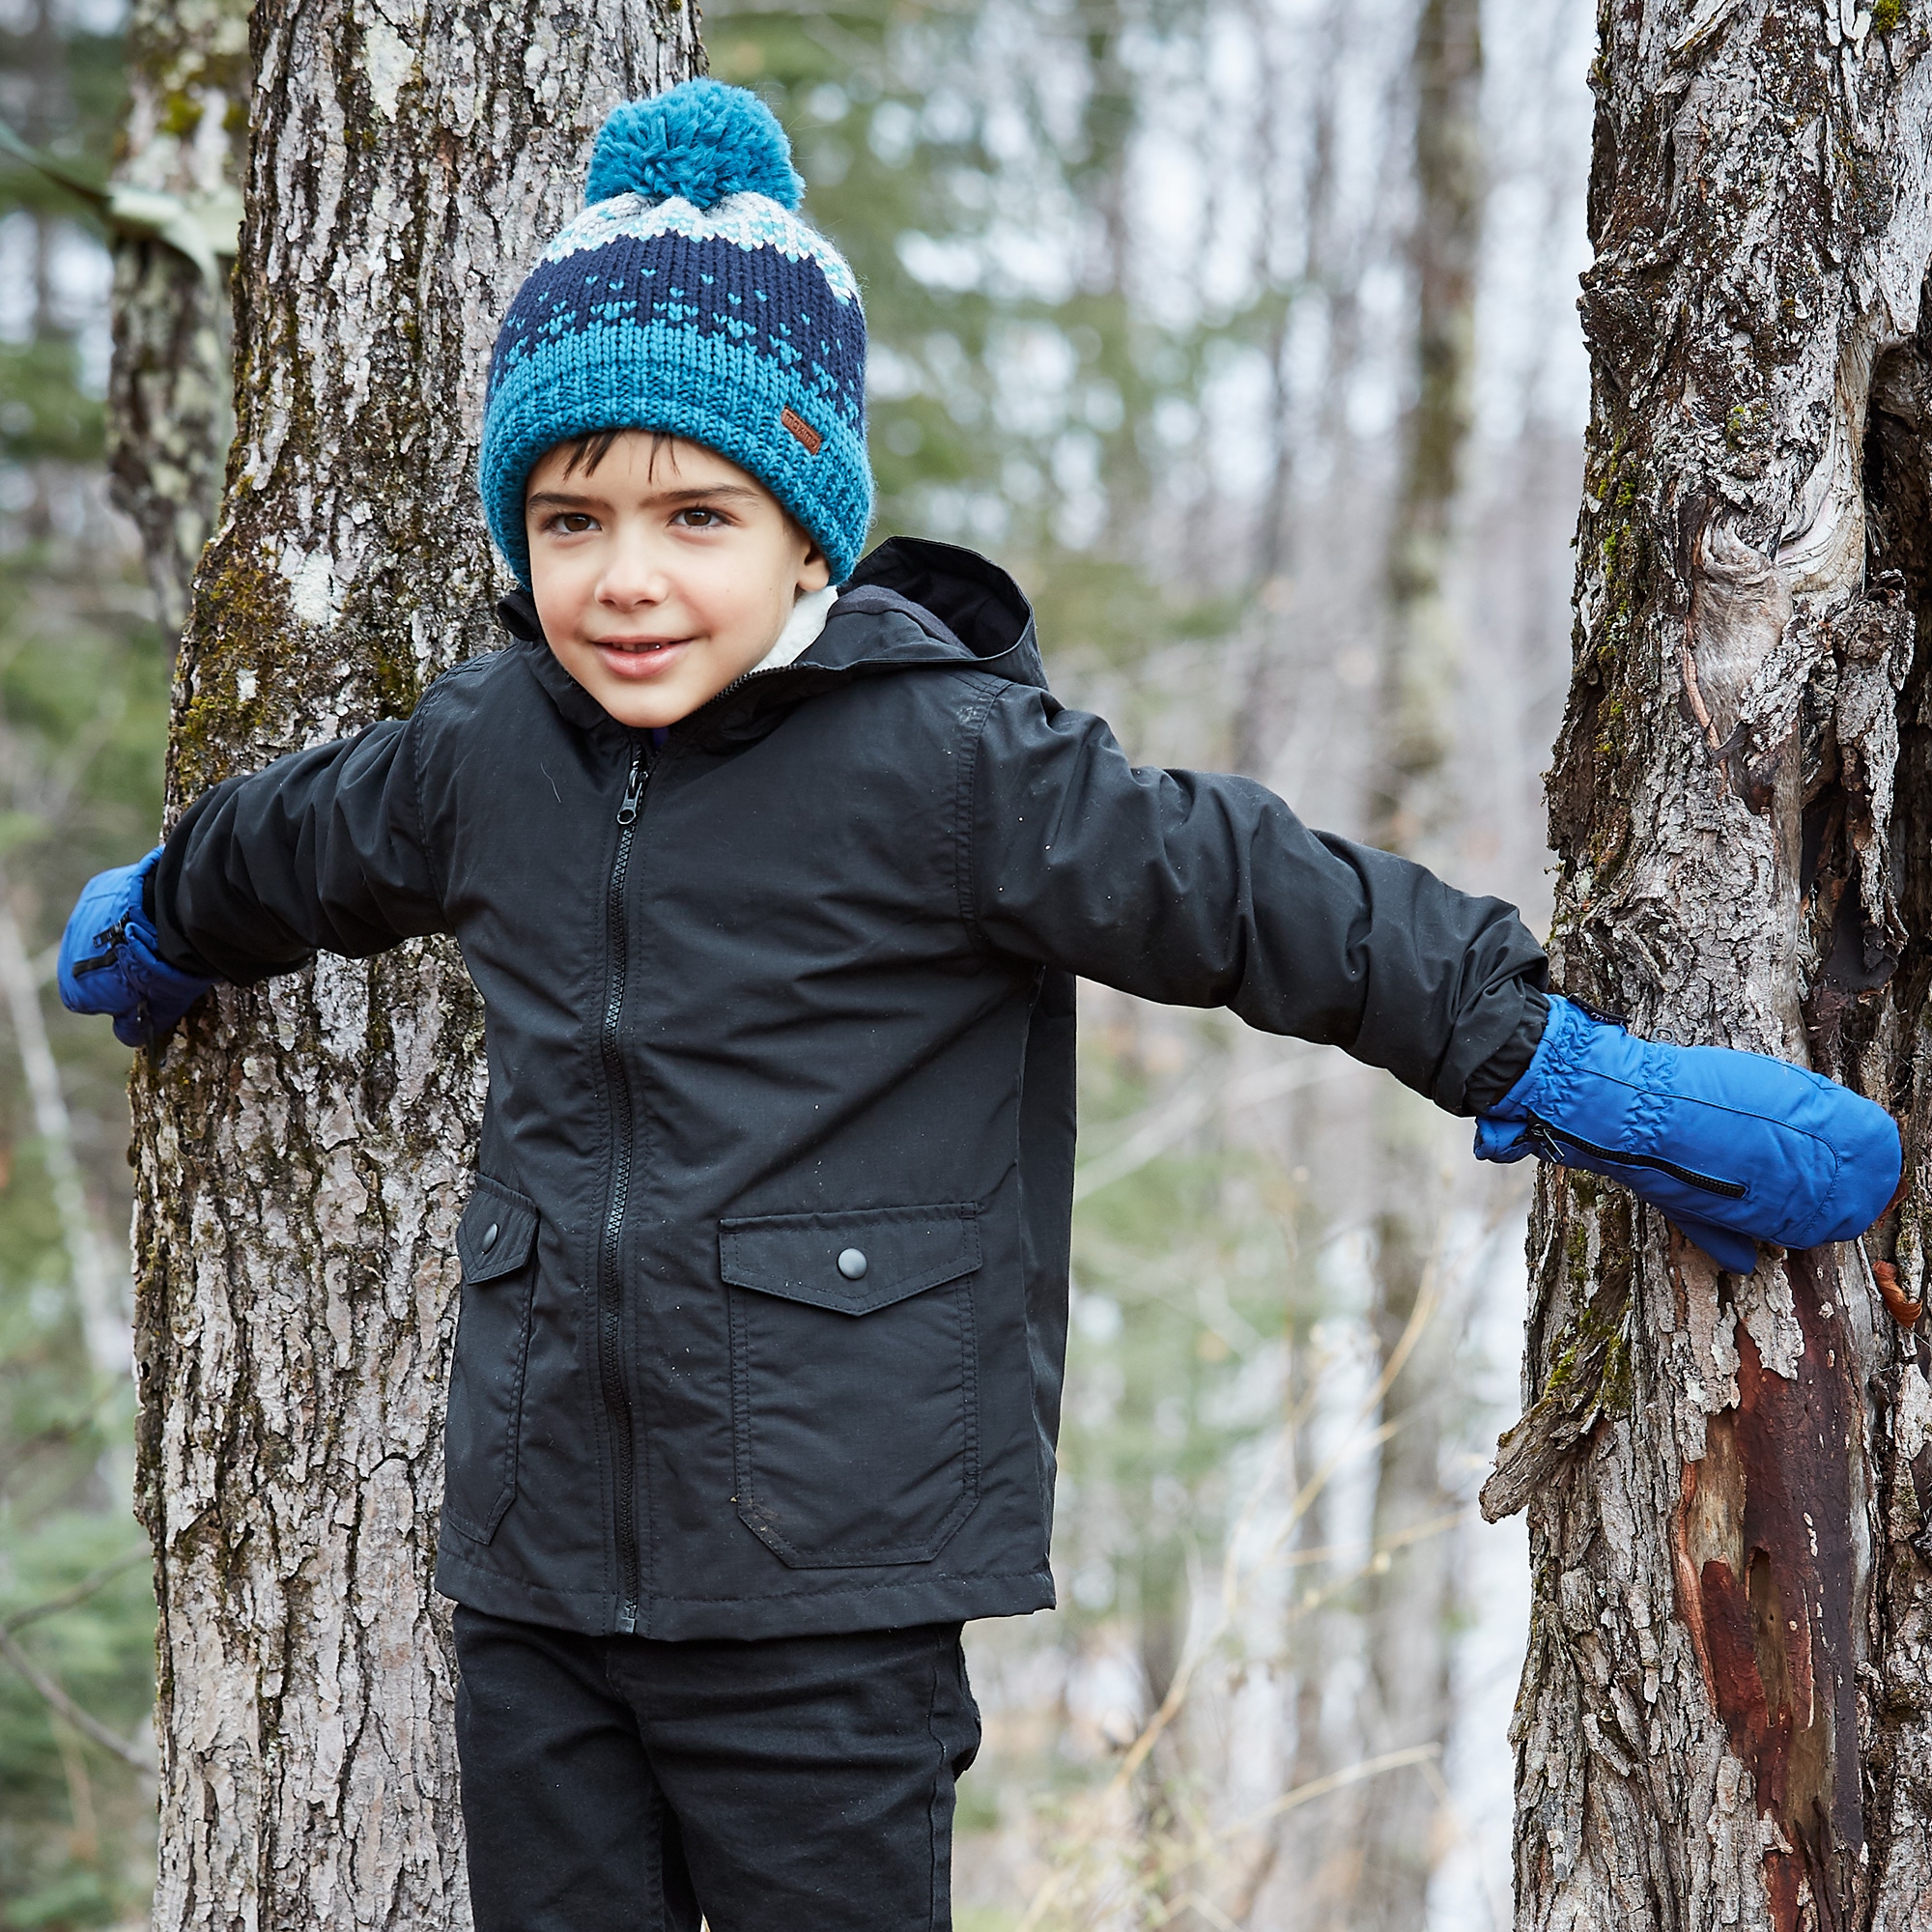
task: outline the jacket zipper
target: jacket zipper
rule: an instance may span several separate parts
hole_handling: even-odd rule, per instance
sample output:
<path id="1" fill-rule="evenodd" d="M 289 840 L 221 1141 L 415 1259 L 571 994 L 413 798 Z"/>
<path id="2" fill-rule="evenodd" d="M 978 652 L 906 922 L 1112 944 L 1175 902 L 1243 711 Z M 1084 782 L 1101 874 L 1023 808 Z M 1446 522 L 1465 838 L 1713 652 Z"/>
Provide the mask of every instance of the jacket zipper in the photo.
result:
<path id="1" fill-rule="evenodd" d="M 611 1422 L 615 1467 L 617 1553 L 621 1593 L 616 1626 L 619 1634 L 635 1634 L 640 1591 L 636 1516 L 632 1410 L 622 1358 L 622 1240 L 634 1150 L 631 1095 L 619 1042 L 628 963 L 625 887 L 635 829 L 648 774 L 641 747 L 634 752 L 617 818 L 619 837 L 608 889 L 607 915 L 611 968 L 599 1042 L 613 1101 L 613 1174 L 601 1248 L 599 1275 L 599 1358 L 605 1406 Z"/>
<path id="2" fill-rule="evenodd" d="M 1558 1141 L 1616 1165 L 1659 1171 L 1696 1188 L 1732 1199 L 1742 1198 L 1747 1191 L 1745 1184 L 1710 1177 L 1660 1156 L 1627 1153 L 1600 1146 L 1567 1130 L 1559 1128 L 1532 1112 L 1528 1116 L 1530 1136 L 1552 1161 L 1563 1164 Z"/>
<path id="3" fill-rule="evenodd" d="M 748 670 L 742 673 L 717 692 L 698 708 L 702 710 L 732 695 L 751 682 L 761 676 L 770 676 L 795 668 L 798 661 L 794 660 L 791 664 Z"/>

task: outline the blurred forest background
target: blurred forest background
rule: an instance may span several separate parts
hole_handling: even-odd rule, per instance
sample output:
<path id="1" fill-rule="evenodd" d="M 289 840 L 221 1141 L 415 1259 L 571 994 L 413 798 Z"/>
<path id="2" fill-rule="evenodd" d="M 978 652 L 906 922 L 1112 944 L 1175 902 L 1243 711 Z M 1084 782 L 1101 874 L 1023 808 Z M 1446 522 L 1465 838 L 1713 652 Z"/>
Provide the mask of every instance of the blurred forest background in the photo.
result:
<path id="1" fill-rule="evenodd" d="M 1540 780 L 1569 675 L 1569 585 L 1587 377 L 1573 304 L 1583 242 L 1592 15 L 1582 0 L 1478 14 L 1478 0 L 1407 0 L 1380 14 L 1336 0 L 864 0 L 821 8 L 724 0 L 704 19 L 713 72 L 761 90 L 793 134 L 813 216 L 849 253 L 867 290 L 881 523 L 985 548 L 1030 587 L 1057 688 L 1108 716 L 1139 760 L 1246 770 L 1321 825 L 1396 845 L 1548 919 Z M 1088 987 L 1072 1331 L 1056 1553 L 1062 1610 L 968 1634 L 987 1745 L 962 1787 L 957 1879 L 961 1932 L 1027 1927 L 1503 1928 L 1509 1913 L 1510 1716 L 1528 1600 L 1520 1526 L 1483 1527 L 1472 1504 L 1496 1432 L 1516 1416 L 1524 1182 L 1468 1159 L 1468 1130 L 1339 1055 Z M 171 639 L 107 480 L 113 224 L 95 196 L 117 165 L 127 51 L 121 0 L 0 0 L 0 1926 L 51 1931 L 143 1922 L 152 1851 L 152 1600 L 129 1492 L 125 1051 L 51 998 L 51 946 L 79 882 L 146 849 L 157 829 Z M 220 158 L 225 98 L 188 73 L 148 137 Z"/>

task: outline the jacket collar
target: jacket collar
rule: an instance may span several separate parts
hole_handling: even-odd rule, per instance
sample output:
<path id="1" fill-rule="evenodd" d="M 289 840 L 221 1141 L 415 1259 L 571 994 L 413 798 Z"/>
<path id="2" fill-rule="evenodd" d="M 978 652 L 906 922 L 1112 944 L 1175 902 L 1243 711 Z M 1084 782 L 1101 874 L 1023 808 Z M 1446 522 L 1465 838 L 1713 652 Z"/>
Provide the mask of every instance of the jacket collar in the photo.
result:
<path id="1" fill-rule="evenodd" d="M 991 561 L 966 549 L 923 539 L 895 536 L 863 559 L 832 607 L 818 639 L 789 666 L 750 673 L 672 730 L 716 742 L 761 735 L 785 708 L 857 677 L 921 668 L 970 665 L 1018 683 L 1047 688 L 1031 607 L 1010 577 Z M 530 670 L 566 719 L 583 729 L 621 729 L 570 675 L 545 642 L 532 597 L 521 587 L 498 601 L 498 619 L 524 644 Z"/>
<path id="2" fill-rule="evenodd" d="M 522 646 L 526 667 L 568 723 L 594 733 L 604 728 L 630 736 L 568 672 L 546 642 L 531 594 L 521 586 L 497 601 L 497 618 Z"/>

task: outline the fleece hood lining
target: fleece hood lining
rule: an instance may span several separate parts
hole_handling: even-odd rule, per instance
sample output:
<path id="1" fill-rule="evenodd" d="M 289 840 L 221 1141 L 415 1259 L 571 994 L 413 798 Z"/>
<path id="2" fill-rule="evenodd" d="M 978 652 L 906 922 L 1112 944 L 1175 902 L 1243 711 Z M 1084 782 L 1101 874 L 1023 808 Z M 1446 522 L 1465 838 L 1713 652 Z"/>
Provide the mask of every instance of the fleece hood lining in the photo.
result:
<path id="1" fill-rule="evenodd" d="M 800 657 L 820 636 L 838 594 L 837 587 L 829 584 L 819 590 L 800 595 L 777 639 L 766 653 L 751 669 L 748 675 L 787 667 Z"/>

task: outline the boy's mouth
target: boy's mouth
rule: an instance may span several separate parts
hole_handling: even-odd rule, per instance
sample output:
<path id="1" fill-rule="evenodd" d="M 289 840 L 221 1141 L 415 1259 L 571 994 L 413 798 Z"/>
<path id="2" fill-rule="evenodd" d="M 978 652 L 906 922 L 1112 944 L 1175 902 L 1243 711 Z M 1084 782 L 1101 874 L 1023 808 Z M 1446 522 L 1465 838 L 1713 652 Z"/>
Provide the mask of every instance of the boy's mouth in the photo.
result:
<path id="1" fill-rule="evenodd" d="M 620 679 L 643 681 L 661 674 L 682 657 L 690 642 L 689 639 L 592 639 L 593 647 L 608 669 Z"/>

